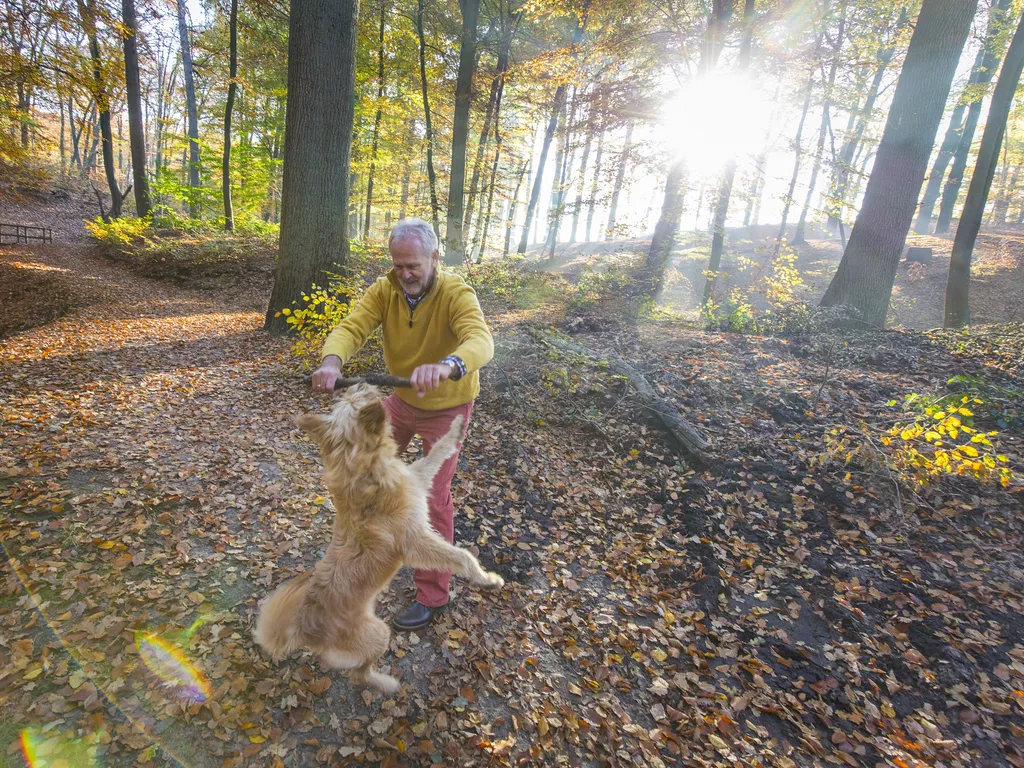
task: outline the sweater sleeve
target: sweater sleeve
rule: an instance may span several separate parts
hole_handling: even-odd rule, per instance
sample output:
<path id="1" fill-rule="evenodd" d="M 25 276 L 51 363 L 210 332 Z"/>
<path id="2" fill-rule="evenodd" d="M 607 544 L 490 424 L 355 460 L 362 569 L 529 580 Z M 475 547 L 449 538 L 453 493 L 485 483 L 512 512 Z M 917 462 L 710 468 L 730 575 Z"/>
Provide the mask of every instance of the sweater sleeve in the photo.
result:
<path id="1" fill-rule="evenodd" d="M 494 351 L 493 339 L 487 325 L 474 290 L 463 282 L 456 290 L 451 301 L 451 327 L 459 341 L 459 346 L 451 353 L 462 360 L 468 373 L 478 370 L 492 359 Z"/>
<path id="2" fill-rule="evenodd" d="M 370 334 L 383 323 L 384 311 L 384 294 L 382 280 L 377 280 L 363 295 L 355 307 L 329 334 L 322 349 L 321 360 L 330 355 L 336 355 L 345 363 L 361 348 Z"/>

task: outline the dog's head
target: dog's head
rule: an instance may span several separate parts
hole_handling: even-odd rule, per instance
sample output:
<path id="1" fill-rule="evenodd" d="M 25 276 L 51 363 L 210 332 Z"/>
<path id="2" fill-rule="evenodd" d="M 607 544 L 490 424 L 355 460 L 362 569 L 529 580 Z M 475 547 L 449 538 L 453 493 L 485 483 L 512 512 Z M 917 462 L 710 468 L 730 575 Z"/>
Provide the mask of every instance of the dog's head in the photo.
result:
<path id="1" fill-rule="evenodd" d="M 395 454 L 386 412 L 378 391 L 375 387 L 361 384 L 348 389 L 336 401 L 329 414 L 305 414 L 294 417 L 294 422 L 318 444 L 327 465 L 344 456 L 373 453 L 386 449 Z"/>

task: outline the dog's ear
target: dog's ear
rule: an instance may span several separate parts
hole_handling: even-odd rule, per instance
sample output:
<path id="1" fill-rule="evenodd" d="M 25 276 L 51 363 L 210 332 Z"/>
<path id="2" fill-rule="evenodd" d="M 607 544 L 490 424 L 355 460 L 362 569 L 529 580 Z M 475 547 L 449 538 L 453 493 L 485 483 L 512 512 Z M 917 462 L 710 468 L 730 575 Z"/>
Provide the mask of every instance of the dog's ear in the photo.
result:
<path id="1" fill-rule="evenodd" d="M 293 422 L 318 444 L 322 442 L 327 430 L 328 420 L 324 417 L 318 414 L 312 413 L 307 413 L 291 417 Z"/>
<path id="2" fill-rule="evenodd" d="M 359 411 L 357 417 L 358 423 L 362 429 L 371 434 L 379 434 L 384 430 L 386 423 L 386 411 L 383 404 L 379 399 L 375 399 Z"/>

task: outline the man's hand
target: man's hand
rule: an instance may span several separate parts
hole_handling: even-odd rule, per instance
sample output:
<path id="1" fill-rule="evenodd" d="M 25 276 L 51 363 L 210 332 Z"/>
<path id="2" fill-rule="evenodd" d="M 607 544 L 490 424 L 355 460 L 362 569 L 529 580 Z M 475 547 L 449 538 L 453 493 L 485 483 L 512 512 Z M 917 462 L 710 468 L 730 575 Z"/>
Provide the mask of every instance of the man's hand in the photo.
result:
<path id="1" fill-rule="evenodd" d="M 341 375 L 341 359 L 334 355 L 329 355 L 322 362 L 320 367 L 313 373 L 311 382 L 313 390 L 319 392 L 325 392 L 333 394 L 335 382 Z"/>
<path id="2" fill-rule="evenodd" d="M 417 396 L 421 398 L 429 391 L 436 390 L 442 382 L 448 379 L 452 372 L 451 366 L 446 363 L 441 364 L 428 364 L 419 366 L 412 372 L 410 379 L 412 386 L 417 390 Z"/>

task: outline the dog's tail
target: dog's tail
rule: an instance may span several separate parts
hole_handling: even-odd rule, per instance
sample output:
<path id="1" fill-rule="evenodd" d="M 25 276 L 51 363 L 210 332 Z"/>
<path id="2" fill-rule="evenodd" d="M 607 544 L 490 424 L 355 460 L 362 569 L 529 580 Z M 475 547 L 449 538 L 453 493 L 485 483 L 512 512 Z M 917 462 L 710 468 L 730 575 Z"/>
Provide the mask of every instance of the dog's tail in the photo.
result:
<path id="1" fill-rule="evenodd" d="M 288 581 L 275 590 L 261 607 L 254 634 L 257 642 L 275 661 L 279 661 L 307 644 L 303 627 L 306 601 L 311 584 L 311 572 L 306 572 Z"/>

